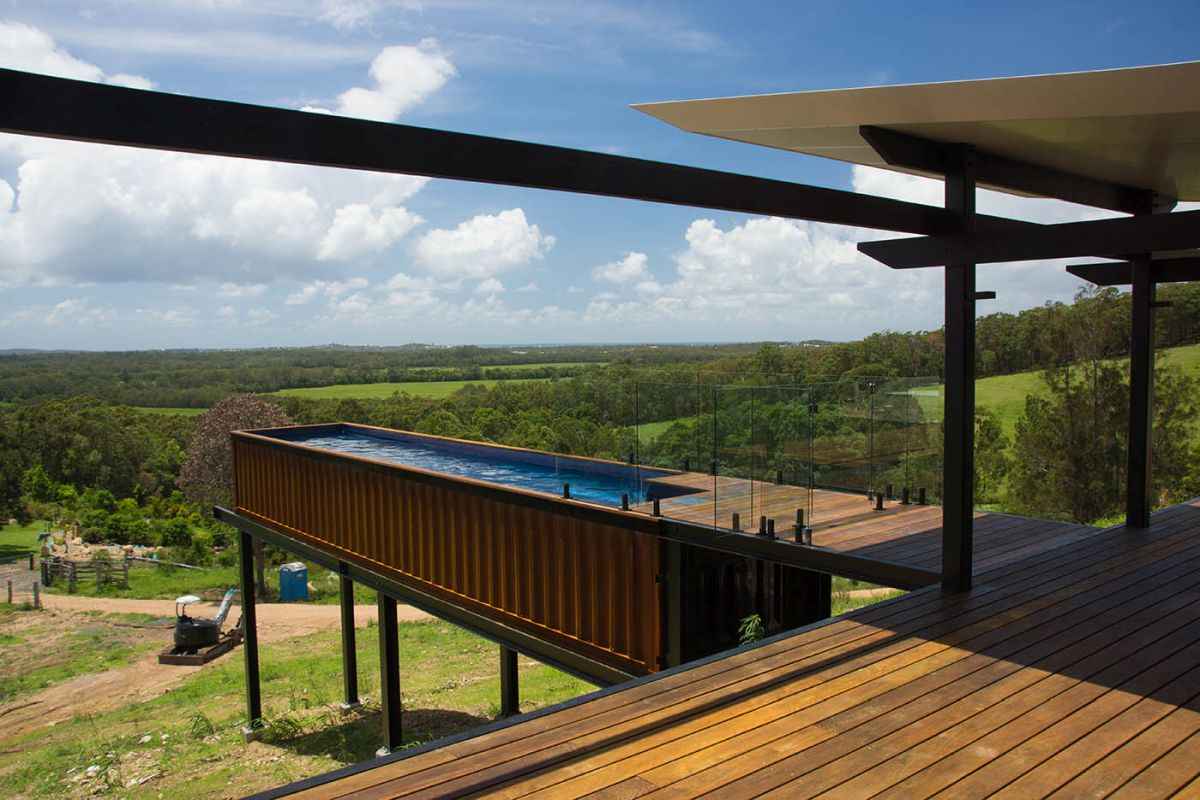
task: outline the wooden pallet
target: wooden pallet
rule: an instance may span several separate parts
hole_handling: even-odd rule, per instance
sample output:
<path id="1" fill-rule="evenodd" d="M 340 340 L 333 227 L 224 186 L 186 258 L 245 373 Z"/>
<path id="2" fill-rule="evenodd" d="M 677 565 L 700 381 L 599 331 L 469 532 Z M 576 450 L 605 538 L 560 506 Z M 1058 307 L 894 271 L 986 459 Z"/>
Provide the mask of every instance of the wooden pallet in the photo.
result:
<path id="1" fill-rule="evenodd" d="M 242 642 L 243 636 L 241 628 L 235 628 L 223 634 L 215 644 L 193 651 L 177 646 L 170 646 L 160 651 L 158 658 L 160 664 L 197 666 L 210 662 L 231 650 Z"/>

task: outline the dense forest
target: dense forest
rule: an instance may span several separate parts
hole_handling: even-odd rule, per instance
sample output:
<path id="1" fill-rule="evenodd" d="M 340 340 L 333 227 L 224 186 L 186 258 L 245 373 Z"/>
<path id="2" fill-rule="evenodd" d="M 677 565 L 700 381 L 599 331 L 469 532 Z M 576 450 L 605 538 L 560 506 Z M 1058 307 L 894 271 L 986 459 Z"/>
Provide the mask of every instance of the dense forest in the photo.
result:
<path id="1" fill-rule="evenodd" d="M 0 357 L 0 516 L 71 518 L 89 537 L 166 544 L 198 557 L 224 534 L 203 514 L 213 496 L 196 490 L 208 478 L 197 474 L 194 430 L 208 418 L 144 412 L 128 405 L 183 405 L 253 392 L 265 417 L 305 423 L 342 420 L 646 464 L 716 470 L 722 474 L 863 490 L 891 484 L 938 493 L 940 426 L 936 389 L 941 360 L 941 331 L 875 334 L 850 343 L 531 348 L 327 348 L 212 352 L 80 353 L 9 353 Z M 985 409 L 977 416 L 977 484 L 979 501 L 998 510 L 1090 522 L 1118 514 L 1123 493 L 1127 400 L 1127 295 L 1112 289 L 1082 291 L 1072 303 L 982 317 L 977 329 L 982 374 L 1039 370 L 1044 390 L 1029 397 L 1010 436 Z M 1160 505 L 1200 495 L 1200 391 L 1195 380 L 1165 368 L 1156 376 L 1155 485 Z M 270 394 L 280 388 L 330 383 L 481 378 L 519 363 L 522 376 L 546 379 L 467 386 L 443 399 L 402 393 L 376 399 L 315 399 Z M 1200 286 L 1163 286 L 1158 336 L 1160 348 L 1200 342 Z"/>
<path id="2" fill-rule="evenodd" d="M 399 347 L 350 347 L 336 346 L 242 350 L 183 350 L 111 352 L 64 352 L 18 351 L 0 352 L 0 402 L 32 401 L 86 395 L 112 403 L 138 406 L 207 408 L 235 393 L 269 393 L 284 389 L 365 383 L 476 380 L 511 377 L 509 366 L 522 364 L 521 377 L 564 377 L 579 373 L 578 366 L 557 366 L 564 363 L 615 362 L 649 365 L 685 362 L 701 363 L 724 357 L 737 358 L 753 351 L 754 345 L 489 347 L 442 347 L 412 344 Z"/>

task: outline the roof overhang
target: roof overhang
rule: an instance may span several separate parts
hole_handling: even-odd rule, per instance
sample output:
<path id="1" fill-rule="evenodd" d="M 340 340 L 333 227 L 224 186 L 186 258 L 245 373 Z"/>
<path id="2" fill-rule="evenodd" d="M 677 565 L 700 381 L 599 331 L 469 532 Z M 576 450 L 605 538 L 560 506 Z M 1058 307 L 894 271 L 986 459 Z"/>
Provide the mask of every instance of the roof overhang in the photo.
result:
<path id="1" fill-rule="evenodd" d="M 687 131 L 859 164 L 919 174 L 938 174 L 887 163 L 859 131 L 862 126 L 884 128 L 934 142 L 968 144 L 988 153 L 1119 186 L 1152 191 L 1178 200 L 1200 200 L 1200 61 L 1177 64 L 1062 74 L 638 104 L 634 108 Z"/>

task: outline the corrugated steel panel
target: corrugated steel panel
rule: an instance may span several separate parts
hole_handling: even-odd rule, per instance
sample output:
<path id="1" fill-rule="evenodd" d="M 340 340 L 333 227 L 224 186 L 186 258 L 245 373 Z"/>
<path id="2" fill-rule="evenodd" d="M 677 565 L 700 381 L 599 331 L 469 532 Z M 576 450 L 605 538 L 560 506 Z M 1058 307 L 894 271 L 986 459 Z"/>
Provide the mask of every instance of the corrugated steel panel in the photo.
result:
<path id="1" fill-rule="evenodd" d="M 235 505 L 239 513 L 414 586 L 628 672 L 640 675 L 658 670 L 662 648 L 662 613 L 659 585 L 661 543 L 652 535 L 621 527 L 622 514 L 612 511 L 613 524 L 572 516 L 570 501 L 537 502 L 520 492 L 493 492 L 483 497 L 450 475 L 433 483 L 415 478 L 407 469 L 245 434 L 234 434 Z"/>

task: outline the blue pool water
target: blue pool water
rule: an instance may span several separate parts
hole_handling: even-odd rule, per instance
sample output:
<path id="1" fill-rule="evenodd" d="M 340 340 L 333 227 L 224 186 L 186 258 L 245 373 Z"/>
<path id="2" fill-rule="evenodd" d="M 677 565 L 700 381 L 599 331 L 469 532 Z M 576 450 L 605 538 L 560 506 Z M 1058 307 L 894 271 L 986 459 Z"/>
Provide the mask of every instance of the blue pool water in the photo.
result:
<path id="1" fill-rule="evenodd" d="M 598 462 L 526 451 L 514 451 L 474 444 L 425 440 L 400 433 L 374 435 L 359 430 L 332 434 L 286 434 L 277 436 L 308 446 L 420 468 L 432 471 L 562 496 L 563 484 L 569 482 L 571 498 L 620 508 L 622 494 L 628 494 L 631 505 L 674 494 L 673 488 L 647 484 L 647 479 L 672 474 L 665 471 Z"/>

